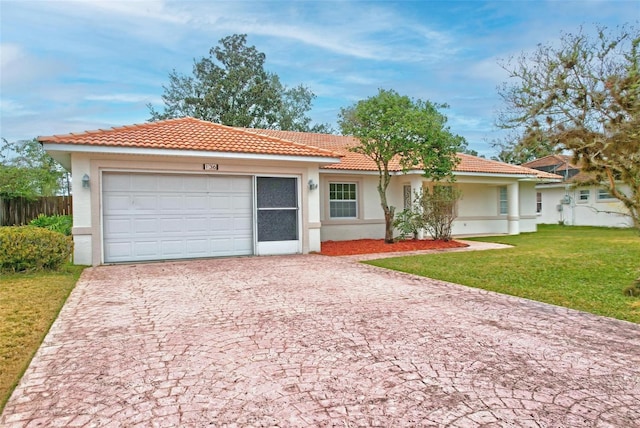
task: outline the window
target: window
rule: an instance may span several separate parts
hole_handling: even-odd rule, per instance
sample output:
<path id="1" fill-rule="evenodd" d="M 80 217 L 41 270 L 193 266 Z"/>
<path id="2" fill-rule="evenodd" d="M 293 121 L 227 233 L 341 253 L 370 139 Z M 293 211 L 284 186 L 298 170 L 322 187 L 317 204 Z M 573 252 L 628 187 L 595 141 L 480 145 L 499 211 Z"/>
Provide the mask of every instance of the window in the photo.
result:
<path id="1" fill-rule="evenodd" d="M 601 188 L 598 190 L 598 194 L 597 199 L 600 200 L 612 199 L 614 198 L 608 190 L 603 188 Z"/>
<path id="2" fill-rule="evenodd" d="M 357 183 L 329 183 L 329 194 L 330 218 L 357 218 Z"/>
<path id="3" fill-rule="evenodd" d="M 411 209 L 413 204 L 412 203 L 412 192 L 411 185 L 404 185 L 403 188 L 403 203 L 404 209 Z"/>
<path id="4" fill-rule="evenodd" d="M 536 213 L 541 213 L 542 211 L 542 194 L 541 192 L 537 192 L 536 197 Z"/>
<path id="5" fill-rule="evenodd" d="M 502 186 L 500 187 L 499 188 L 499 214 L 502 215 L 507 215 L 508 213 L 508 203 L 507 188 L 506 186 Z"/>
<path id="6" fill-rule="evenodd" d="M 590 195 L 590 190 L 586 189 L 585 190 L 581 190 L 579 191 L 578 200 L 579 203 L 585 203 L 589 201 Z"/>

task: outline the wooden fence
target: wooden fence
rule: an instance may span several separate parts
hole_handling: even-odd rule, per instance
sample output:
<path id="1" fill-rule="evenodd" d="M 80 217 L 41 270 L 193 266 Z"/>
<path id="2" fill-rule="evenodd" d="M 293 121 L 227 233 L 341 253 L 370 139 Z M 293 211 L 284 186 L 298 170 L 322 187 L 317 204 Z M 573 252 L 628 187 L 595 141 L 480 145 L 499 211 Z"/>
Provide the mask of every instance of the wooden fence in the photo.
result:
<path id="1" fill-rule="evenodd" d="M 29 200 L 22 198 L 0 199 L 0 226 L 26 225 L 33 219 L 37 217 L 41 214 L 48 215 L 72 215 L 72 196 L 54 196 L 52 197 L 41 197 L 34 201 Z"/>

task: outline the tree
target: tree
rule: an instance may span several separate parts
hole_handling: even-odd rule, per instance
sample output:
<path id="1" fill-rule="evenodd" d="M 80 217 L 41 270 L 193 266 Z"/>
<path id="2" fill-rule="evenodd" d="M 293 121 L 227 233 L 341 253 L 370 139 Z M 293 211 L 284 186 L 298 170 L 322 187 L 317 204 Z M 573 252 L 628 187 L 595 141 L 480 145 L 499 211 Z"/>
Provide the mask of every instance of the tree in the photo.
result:
<path id="1" fill-rule="evenodd" d="M 559 46 L 539 45 L 534 53 L 511 60 L 503 66 L 516 82 L 499 89 L 506 106 L 498 120 L 499 126 L 521 132 L 520 147 L 534 147 L 547 142 L 555 151 L 570 151 L 573 155 L 573 162 L 592 177 L 594 182 L 602 185 L 627 207 L 636 227 L 640 228 L 640 35 L 635 27 L 622 26 L 615 35 L 600 27 L 596 36 L 589 36 L 581 31 L 577 34 L 563 34 Z M 626 184 L 630 190 L 625 193 L 617 187 L 619 183 Z"/>
<path id="2" fill-rule="evenodd" d="M 400 239 L 405 239 L 410 236 L 417 240 L 419 230 L 424 229 L 436 240 L 440 240 L 449 241 L 452 236 L 452 228 L 453 222 L 457 216 L 457 212 L 456 205 L 462 194 L 460 190 L 450 185 L 434 184 L 431 189 L 425 188 L 415 192 L 411 207 L 404 209 L 397 217 L 394 222 L 394 227 L 400 231 Z"/>
<path id="3" fill-rule="evenodd" d="M 434 239 L 447 241 L 451 240 L 452 234 L 452 225 L 457 215 L 456 205 L 462 194 L 460 190 L 452 186 L 442 185 L 434 185 L 432 189 L 421 189 L 421 192 L 417 195 L 416 202 L 418 206 L 417 212 L 421 221 L 420 223 Z"/>
<path id="4" fill-rule="evenodd" d="M 10 143 L 3 137 L 0 152 L 0 196 L 11 198 L 23 197 L 29 199 L 34 199 L 39 196 L 53 196 L 61 193 L 66 188 L 67 174 L 60 164 L 48 155 L 37 140 L 26 140 Z"/>
<path id="5" fill-rule="evenodd" d="M 327 125 L 316 125 L 316 129 L 310 127 L 311 120 L 307 115 L 311 108 L 315 95 L 306 87 L 301 85 L 291 88 L 284 86 L 277 75 L 266 71 L 264 67 L 266 56 L 255 47 L 246 45 L 246 34 L 237 34 L 220 39 L 219 46 L 211 48 L 208 57 L 204 57 L 194 63 L 192 76 L 183 75 L 174 70 L 169 73 L 169 86 L 163 86 L 164 92 L 162 96 L 165 105 L 163 111 L 156 111 L 152 105 L 148 104 L 151 116 L 151 121 L 188 116 L 236 127 L 241 127 L 307 131 L 314 129 L 324 131 L 332 129 Z"/>
<path id="6" fill-rule="evenodd" d="M 415 100 L 391 90 L 380 89 L 377 95 L 361 101 L 350 107 L 341 109 L 339 124 L 343 134 L 355 136 L 361 142 L 351 150 L 364 155 L 375 161 L 379 175 L 379 179 L 377 188 L 385 219 L 385 242 L 392 244 L 395 207 L 388 205 L 386 192 L 391 179 L 390 164 L 396 158 L 404 171 L 413 168 L 422 168 L 425 177 L 440 180 L 452 177 L 452 171 L 457 162 L 456 152 L 466 145 L 464 138 L 452 134 L 446 126 L 447 118 L 437 110 L 448 106 L 441 104 L 435 104 L 428 101 Z"/>

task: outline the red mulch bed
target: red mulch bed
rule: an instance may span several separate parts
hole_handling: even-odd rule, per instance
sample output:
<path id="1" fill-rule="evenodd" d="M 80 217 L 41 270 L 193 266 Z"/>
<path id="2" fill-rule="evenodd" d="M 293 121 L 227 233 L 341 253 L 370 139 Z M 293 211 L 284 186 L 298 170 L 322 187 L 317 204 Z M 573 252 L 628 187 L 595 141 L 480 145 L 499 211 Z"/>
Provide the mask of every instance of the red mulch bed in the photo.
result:
<path id="1" fill-rule="evenodd" d="M 455 241 L 447 241 L 426 239 L 424 240 L 409 240 L 401 241 L 391 244 L 385 243 L 383 239 L 378 240 L 372 239 L 359 239 L 361 240 L 341 241 L 326 241 L 321 243 L 321 250 L 320 254 L 330 256 L 339 256 L 361 254 L 424 250 L 434 250 L 465 247 L 468 245 Z"/>

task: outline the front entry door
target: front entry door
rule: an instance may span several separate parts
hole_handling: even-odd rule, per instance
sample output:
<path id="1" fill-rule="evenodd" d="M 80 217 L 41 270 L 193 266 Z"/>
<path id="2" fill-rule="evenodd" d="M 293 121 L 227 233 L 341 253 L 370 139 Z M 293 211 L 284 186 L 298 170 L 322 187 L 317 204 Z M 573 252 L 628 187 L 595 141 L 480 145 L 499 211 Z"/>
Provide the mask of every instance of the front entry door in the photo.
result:
<path id="1" fill-rule="evenodd" d="M 256 177 L 257 215 L 257 251 L 258 255 L 291 254 L 300 253 L 300 231 L 298 185 L 298 179 L 293 177 Z"/>

